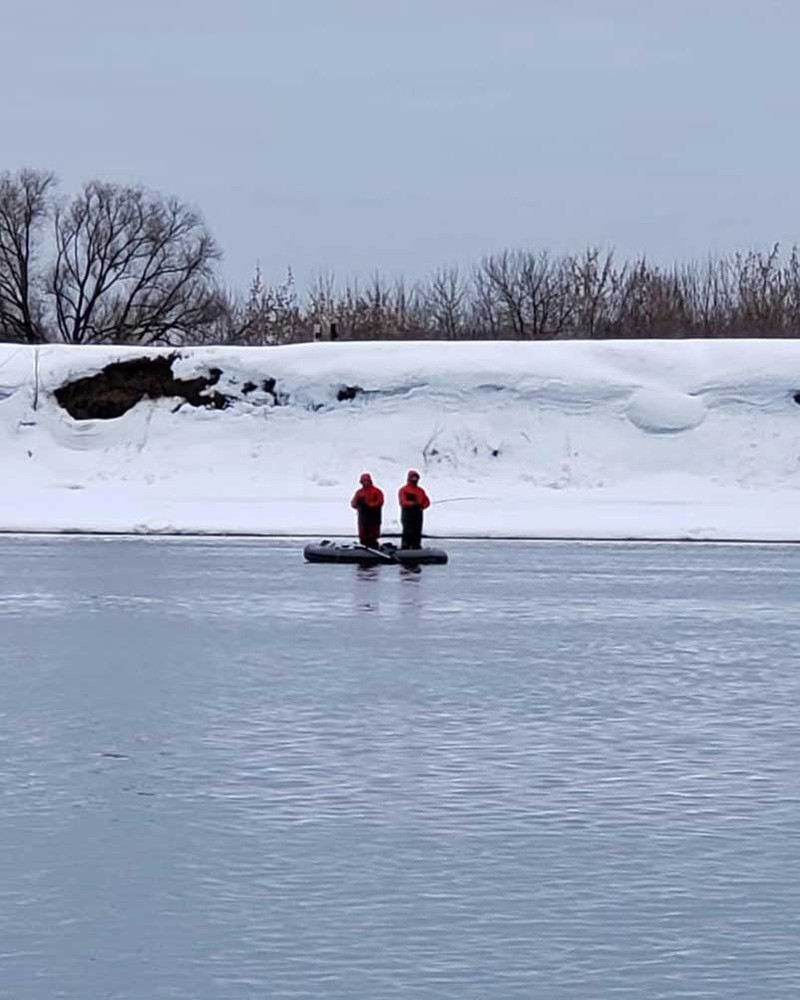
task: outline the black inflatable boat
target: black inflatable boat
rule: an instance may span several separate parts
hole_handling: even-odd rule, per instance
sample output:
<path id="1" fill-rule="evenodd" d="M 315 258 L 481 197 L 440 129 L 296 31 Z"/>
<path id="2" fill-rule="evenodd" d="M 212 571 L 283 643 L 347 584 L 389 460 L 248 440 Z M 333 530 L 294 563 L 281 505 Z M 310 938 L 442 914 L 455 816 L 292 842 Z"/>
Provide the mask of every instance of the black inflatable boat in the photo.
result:
<path id="1" fill-rule="evenodd" d="M 350 544 L 324 540 L 317 543 L 308 543 L 304 549 L 304 558 L 311 562 L 374 564 L 386 563 L 419 565 L 426 564 L 446 564 L 448 560 L 447 553 L 443 549 L 425 547 L 418 549 L 400 549 L 390 543 L 385 543 L 376 549 L 367 548 L 359 544 Z"/>

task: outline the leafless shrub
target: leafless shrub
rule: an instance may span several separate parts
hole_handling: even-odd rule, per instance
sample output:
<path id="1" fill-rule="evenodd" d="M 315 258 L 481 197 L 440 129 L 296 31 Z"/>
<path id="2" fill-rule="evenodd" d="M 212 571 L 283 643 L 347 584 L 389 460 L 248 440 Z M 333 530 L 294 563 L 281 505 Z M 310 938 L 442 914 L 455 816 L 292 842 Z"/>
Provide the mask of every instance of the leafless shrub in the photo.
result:
<path id="1" fill-rule="evenodd" d="M 426 281 L 407 289 L 401 282 L 391 285 L 376 274 L 364 290 L 354 281 L 338 292 L 331 276 L 318 280 L 309 296 L 308 317 L 318 322 L 335 320 L 344 339 L 447 339 L 674 338 L 740 336 L 800 336 L 800 251 L 794 249 L 784 258 L 776 247 L 766 254 L 755 252 L 696 263 L 663 267 L 643 258 L 617 264 L 612 251 L 591 247 L 580 254 L 555 257 L 539 252 L 508 251 L 487 257 L 464 278 L 455 268 L 440 268 Z"/>
<path id="2" fill-rule="evenodd" d="M 247 297 L 243 300 L 229 293 L 224 294 L 225 306 L 224 316 L 213 327 L 218 335 L 218 342 L 251 346 L 290 343 L 305 339 L 305 321 L 299 304 L 293 275 L 290 268 L 283 282 L 277 285 L 265 285 L 260 266 L 257 266 Z"/>

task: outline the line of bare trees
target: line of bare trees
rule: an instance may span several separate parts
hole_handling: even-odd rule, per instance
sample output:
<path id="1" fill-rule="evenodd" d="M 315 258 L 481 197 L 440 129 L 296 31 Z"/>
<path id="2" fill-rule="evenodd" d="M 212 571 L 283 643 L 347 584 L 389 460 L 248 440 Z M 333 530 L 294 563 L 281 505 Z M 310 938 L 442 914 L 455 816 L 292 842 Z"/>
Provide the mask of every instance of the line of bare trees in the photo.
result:
<path id="1" fill-rule="evenodd" d="M 214 323 L 205 333 L 218 343 L 277 343 L 311 339 L 333 327 L 341 339 L 514 339 L 800 337 L 800 251 L 796 247 L 784 256 L 776 245 L 768 254 L 756 251 L 666 268 L 642 259 L 618 263 L 612 252 L 591 248 L 578 255 L 552 256 L 545 252 L 507 251 L 486 257 L 468 272 L 453 267 L 439 269 L 428 280 L 409 286 L 403 282 L 389 282 L 377 273 L 364 285 L 354 282 L 338 286 L 332 276 L 318 277 L 301 301 L 296 293 L 291 275 L 281 285 L 265 287 L 258 271 L 247 298 L 229 300 L 222 325 Z"/>
<path id="2" fill-rule="evenodd" d="M 28 343 L 275 344 L 315 339 L 334 331 L 339 339 L 529 339 L 742 337 L 800 337 L 800 250 L 739 253 L 698 263 L 662 267 L 643 258 L 618 263 L 611 252 L 591 248 L 579 254 L 554 256 L 539 251 L 508 251 L 488 256 L 471 269 L 440 268 L 427 280 L 410 285 L 375 274 L 368 282 L 339 285 L 331 275 L 319 276 L 303 295 L 297 291 L 291 272 L 279 283 L 267 284 L 258 268 L 246 295 L 223 288 L 215 270 L 221 253 L 197 211 L 175 198 L 166 198 L 137 187 L 90 181 L 72 199 L 59 198 L 53 175 L 41 170 L 0 173 L 0 340 Z"/>

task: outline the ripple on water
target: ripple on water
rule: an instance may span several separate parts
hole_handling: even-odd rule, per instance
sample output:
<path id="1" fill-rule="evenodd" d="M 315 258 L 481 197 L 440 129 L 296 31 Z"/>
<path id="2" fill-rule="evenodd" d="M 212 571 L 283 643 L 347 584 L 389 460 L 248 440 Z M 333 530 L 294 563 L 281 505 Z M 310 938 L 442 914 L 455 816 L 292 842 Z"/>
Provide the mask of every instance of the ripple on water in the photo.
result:
<path id="1" fill-rule="evenodd" d="M 25 579 L 27 587 L 0 586 L 4 647 L 0 712 L 3 806 L 0 812 L 0 988 L 18 1000 L 74 996 L 203 998 L 308 997 L 532 998 L 710 997 L 728 1000 L 793 1000 L 800 988 L 798 846 L 800 702 L 793 550 L 787 548 L 454 544 L 452 564 L 407 578 L 390 566 L 368 575 L 349 567 L 304 567 L 292 543 L 101 543 L 88 539 L 69 544 L 2 542 L 6 581 Z"/>

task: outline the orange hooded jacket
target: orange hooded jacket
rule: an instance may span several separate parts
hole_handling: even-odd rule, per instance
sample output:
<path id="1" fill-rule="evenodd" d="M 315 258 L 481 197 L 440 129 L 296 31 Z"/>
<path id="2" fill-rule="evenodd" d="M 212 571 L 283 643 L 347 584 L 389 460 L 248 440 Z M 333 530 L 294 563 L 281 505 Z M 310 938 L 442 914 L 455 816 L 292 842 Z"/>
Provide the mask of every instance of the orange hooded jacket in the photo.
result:
<path id="1" fill-rule="evenodd" d="M 371 478 L 367 473 L 361 476 L 361 486 L 354 494 L 351 501 L 351 507 L 355 509 L 365 508 L 379 509 L 383 506 L 384 500 L 383 492 L 373 483 Z"/>
<path id="2" fill-rule="evenodd" d="M 409 481 L 398 490 L 398 498 L 400 507 L 406 509 L 417 507 L 423 510 L 427 509 L 430 505 L 430 501 L 424 489 L 415 482 L 410 481 L 411 477 L 409 474 Z"/>

